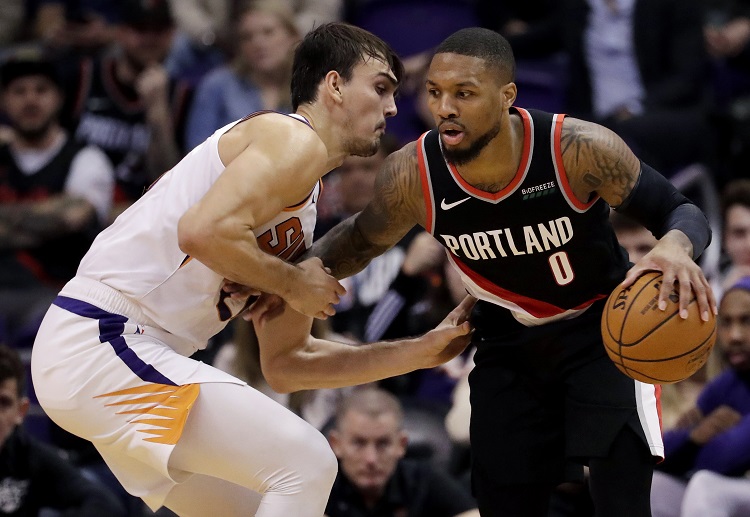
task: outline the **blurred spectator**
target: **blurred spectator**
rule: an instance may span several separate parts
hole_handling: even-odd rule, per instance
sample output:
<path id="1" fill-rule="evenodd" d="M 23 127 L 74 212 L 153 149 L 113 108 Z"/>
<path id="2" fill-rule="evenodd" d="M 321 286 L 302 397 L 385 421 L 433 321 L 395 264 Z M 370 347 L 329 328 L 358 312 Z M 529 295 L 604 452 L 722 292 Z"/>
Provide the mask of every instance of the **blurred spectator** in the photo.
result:
<path id="1" fill-rule="evenodd" d="M 74 54 L 94 56 L 113 42 L 114 29 L 120 18 L 120 12 L 116 0 L 39 0 L 36 9 L 32 15 L 33 32 L 49 49 L 59 53 L 69 52 Z"/>
<path id="2" fill-rule="evenodd" d="M 701 393 L 695 406 L 681 415 L 675 429 L 664 434 L 665 460 L 657 466 L 652 485 L 652 509 L 654 517 L 680 516 L 680 505 L 688 479 L 695 471 L 706 470 L 729 476 L 742 476 L 750 467 L 750 366 L 750 276 L 744 276 L 723 295 L 719 310 L 717 343 L 730 365 L 728 369 L 707 384 Z"/>
<path id="3" fill-rule="evenodd" d="M 165 64 L 170 77 L 185 79 L 195 86 L 205 74 L 226 61 L 228 52 L 231 45 L 229 32 L 226 28 L 230 25 L 233 0 L 168 0 L 175 20 L 176 32 L 172 48 Z"/>
<path id="4" fill-rule="evenodd" d="M 750 275 L 750 179 L 739 179 L 728 183 L 722 193 L 721 199 L 723 242 L 723 246 L 726 260 L 721 269 L 721 276 L 713 286 L 715 294 L 718 299 L 724 290 L 743 276 Z"/>
<path id="5" fill-rule="evenodd" d="M 53 63 L 39 54 L 20 53 L 6 60 L 0 68 L 0 87 L 2 91 L 2 105 L 12 130 L 10 142 L 0 144 L 0 305 L 0 317 L 5 325 L 6 341 L 15 345 L 31 345 L 37 324 L 62 285 L 73 276 L 83 255 L 108 218 L 114 189 L 114 176 L 111 164 L 104 153 L 96 147 L 75 142 L 60 125 L 58 117 L 63 101 L 58 71 Z"/>
<path id="6" fill-rule="evenodd" d="M 618 212 L 610 210 L 610 221 L 616 234 L 619 243 L 627 252 L 631 263 L 636 263 L 654 247 L 657 242 L 657 240 L 649 230 L 636 221 Z"/>
<path id="7" fill-rule="evenodd" d="M 0 345 L 0 488 L 0 514 L 18 516 L 38 516 L 43 509 L 53 509 L 68 517 L 120 517 L 125 515 L 125 510 L 118 500 L 103 486 L 86 478 L 66 460 L 62 452 L 27 435 L 23 429 L 22 424 L 29 407 L 29 400 L 24 394 L 24 367 L 17 353 L 5 345 Z"/>
<path id="8" fill-rule="evenodd" d="M 700 470 L 692 476 L 687 486 L 683 500 L 681 517 L 741 517 L 750 515 L 750 470 L 744 478 L 724 476 L 707 470 Z"/>
<path id="9" fill-rule="evenodd" d="M 416 95 L 425 89 L 423 77 L 434 47 L 449 35 L 459 29 L 479 25 L 479 21 L 476 11 L 475 0 L 344 0 L 344 20 L 364 28 L 376 34 L 388 42 L 403 59 L 406 73 L 400 89 L 400 96 L 397 100 L 398 114 L 393 120 L 388 122 L 389 132 L 394 135 L 402 145 L 417 138 L 425 129 L 416 109 Z"/>
<path id="10" fill-rule="evenodd" d="M 273 0 L 257 0 L 250 3 L 237 14 L 236 21 L 237 54 L 231 65 L 214 70 L 205 76 L 198 87 L 190 109 L 186 139 L 188 148 L 195 147 L 219 128 L 256 111 L 264 110 L 291 111 L 290 82 L 294 46 L 299 40 L 293 13 L 284 3 Z"/>
<path id="11" fill-rule="evenodd" d="M 73 103 L 71 111 L 75 124 L 75 137 L 81 141 L 97 145 L 107 153 L 115 168 L 117 184 L 116 203 L 113 216 L 137 199 L 148 185 L 179 161 L 184 152 L 181 138 L 186 107 L 189 103 L 190 89 L 188 83 L 170 80 L 163 65 L 171 46 L 174 26 L 167 0 L 120 0 L 122 20 L 115 32 L 116 42 L 110 52 L 99 58 L 82 60 L 75 87 L 71 90 Z"/>
<path id="12" fill-rule="evenodd" d="M 708 63 L 702 32 L 702 6 L 699 0 L 561 0 L 559 22 L 562 30 L 564 47 L 569 57 L 568 113 L 603 124 L 618 133 L 644 161 L 667 175 L 695 162 L 711 163 L 715 143 L 708 121 Z"/>
<path id="13" fill-rule="evenodd" d="M 329 22 L 342 20 L 345 0 L 291 0 L 295 13 L 298 30 L 301 35 L 305 34 L 313 28 Z"/>
<path id="14" fill-rule="evenodd" d="M 403 427 L 403 410 L 398 399 L 388 392 L 374 388 L 362 388 L 356 390 L 342 401 L 336 414 L 334 426 L 328 434 L 331 446 L 339 461 L 339 471 L 325 512 L 328 517 L 362 517 L 366 516 L 393 517 L 408 515 L 412 517 L 479 517 L 475 501 L 461 485 L 447 474 L 425 461 L 403 459 L 407 450 L 408 436 Z"/>
<path id="15" fill-rule="evenodd" d="M 705 0 L 707 13 L 704 28 L 704 33 L 707 49 L 710 55 L 715 58 L 728 61 L 739 69 L 744 69 L 747 74 L 750 63 L 750 3 L 746 0 Z"/>
<path id="16" fill-rule="evenodd" d="M 556 16 L 556 11 L 558 0 L 528 0 L 524 2 L 498 2 L 494 0 L 477 0 L 477 10 L 479 19 L 484 27 L 498 32 L 508 40 L 512 47 L 517 60 L 547 56 L 561 48 L 562 44 L 557 26 L 559 20 Z"/>
<path id="17" fill-rule="evenodd" d="M 25 22 L 25 6 L 26 2 L 23 0 L 4 0 L 2 9 L 0 9 L 0 48 L 16 43 L 18 39 L 24 36 Z"/>
<path id="18" fill-rule="evenodd" d="M 706 14 L 704 22 L 704 32 L 706 47 L 712 59 L 712 80 L 718 108 L 716 129 L 719 133 L 721 167 L 720 186 L 734 178 L 741 178 L 750 156 L 750 87 L 750 0 L 705 0 Z"/>

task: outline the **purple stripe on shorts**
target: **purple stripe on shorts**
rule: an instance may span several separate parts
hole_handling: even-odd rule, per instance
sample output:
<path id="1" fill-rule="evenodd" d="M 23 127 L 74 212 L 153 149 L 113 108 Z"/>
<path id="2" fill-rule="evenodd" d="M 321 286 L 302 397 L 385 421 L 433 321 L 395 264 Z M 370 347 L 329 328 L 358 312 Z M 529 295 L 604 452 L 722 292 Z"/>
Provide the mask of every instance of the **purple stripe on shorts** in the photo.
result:
<path id="1" fill-rule="evenodd" d="M 136 355 L 134 351 L 128 347 L 123 336 L 124 325 L 128 318 L 107 312 L 95 306 L 85 302 L 64 296 L 58 296 L 52 304 L 82 317 L 98 320 L 100 333 L 99 339 L 102 343 L 109 342 L 117 355 L 138 377 L 147 382 L 169 385 L 177 385 L 155 369 L 152 365 L 146 363 Z"/>

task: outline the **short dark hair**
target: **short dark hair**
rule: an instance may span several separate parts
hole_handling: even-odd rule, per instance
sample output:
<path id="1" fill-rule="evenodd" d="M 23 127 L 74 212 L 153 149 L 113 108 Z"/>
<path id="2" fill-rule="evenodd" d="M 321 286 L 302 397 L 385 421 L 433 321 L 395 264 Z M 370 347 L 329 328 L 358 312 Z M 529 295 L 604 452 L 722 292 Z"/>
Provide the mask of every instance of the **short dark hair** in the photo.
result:
<path id="1" fill-rule="evenodd" d="M 25 369 L 17 351 L 4 344 L 0 344 L 0 383 L 4 382 L 9 379 L 15 379 L 17 382 L 17 394 L 19 398 L 25 396 L 25 389 L 24 385 L 25 377 Z"/>
<path id="2" fill-rule="evenodd" d="M 151 30 L 160 31 L 169 29 L 174 27 L 174 20 L 168 0 L 119 0 L 121 21 L 125 25 L 140 31 Z"/>
<path id="3" fill-rule="evenodd" d="M 738 205 L 750 209 L 750 179 L 735 179 L 726 184 L 721 196 L 721 207 L 722 221 L 726 221 L 727 212 L 732 207 Z"/>
<path id="4" fill-rule="evenodd" d="M 329 71 L 336 70 L 346 82 L 351 79 L 353 70 L 357 63 L 367 57 L 371 57 L 387 62 L 399 83 L 404 73 L 403 65 L 400 59 L 387 43 L 373 34 L 361 28 L 343 22 L 332 22 L 319 26 L 308 33 L 295 49 L 291 86 L 292 106 L 295 111 L 302 104 L 316 101 L 318 86 Z"/>
<path id="5" fill-rule="evenodd" d="M 473 27 L 459 30 L 448 37 L 437 47 L 434 54 L 447 53 L 453 53 L 482 59 L 498 70 L 501 75 L 500 79 L 504 82 L 512 82 L 515 77 L 515 60 L 511 45 L 503 36 L 496 32 L 485 28 Z"/>
<path id="6" fill-rule="evenodd" d="M 48 57 L 42 52 L 34 50 L 21 50 L 5 59 L 0 67 L 0 88 L 6 89 L 14 80 L 30 76 L 42 76 L 48 79 L 58 88 L 62 89 L 62 83 L 60 71 L 57 63 Z"/>

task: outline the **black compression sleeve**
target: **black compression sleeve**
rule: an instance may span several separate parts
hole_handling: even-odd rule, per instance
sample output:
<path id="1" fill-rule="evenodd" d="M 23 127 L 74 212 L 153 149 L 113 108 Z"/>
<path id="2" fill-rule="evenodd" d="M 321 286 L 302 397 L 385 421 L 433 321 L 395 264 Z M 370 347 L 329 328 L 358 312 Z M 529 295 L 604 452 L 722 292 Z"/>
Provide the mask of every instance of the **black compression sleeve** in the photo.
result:
<path id="1" fill-rule="evenodd" d="M 615 210 L 635 219 L 652 232 L 658 239 L 672 229 L 678 229 L 687 236 L 693 245 L 693 258 L 697 259 L 711 241 L 711 230 L 705 214 L 691 201 L 681 193 L 663 176 L 645 163 L 641 162 L 641 172 L 635 186 L 624 202 L 619 206 Z"/>

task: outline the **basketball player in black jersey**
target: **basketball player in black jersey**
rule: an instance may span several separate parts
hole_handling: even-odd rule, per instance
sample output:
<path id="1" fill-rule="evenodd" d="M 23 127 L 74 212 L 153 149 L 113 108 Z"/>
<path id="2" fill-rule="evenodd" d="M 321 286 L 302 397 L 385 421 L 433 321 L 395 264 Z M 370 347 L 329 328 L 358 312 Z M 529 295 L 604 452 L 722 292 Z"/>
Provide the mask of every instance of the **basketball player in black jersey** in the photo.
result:
<path id="1" fill-rule="evenodd" d="M 472 411 L 471 434 L 473 487 L 483 517 L 546 516 L 552 489 L 565 479 L 566 464 L 589 465 L 590 488 L 598 516 L 650 516 L 649 494 L 653 465 L 663 453 L 657 408 L 659 388 L 624 377 L 605 355 L 599 328 L 603 300 L 619 284 L 627 286 L 646 270 L 660 270 L 665 275 L 658 299 L 662 310 L 674 284 L 678 290 L 682 318 L 693 291 L 704 321 L 716 307 L 715 297 L 695 260 L 710 242 L 710 228 L 703 213 L 651 167 L 639 160 L 618 136 L 600 125 L 555 114 L 515 108 L 514 59 L 508 42 L 495 32 L 473 28 L 454 33 L 437 48 L 427 76 L 428 103 L 437 127 L 389 157 L 377 180 L 375 198 L 363 211 L 330 230 L 311 250 L 338 278 L 356 273 L 377 255 L 394 245 L 415 225 L 421 225 L 446 247 L 448 258 L 459 271 L 468 291 L 479 299 L 473 315 L 476 366 L 470 378 Z M 632 266 L 607 220 L 610 206 L 638 220 L 659 239 L 652 251 Z"/>

